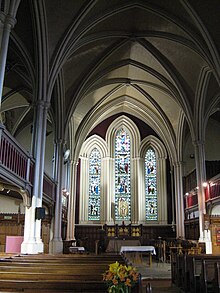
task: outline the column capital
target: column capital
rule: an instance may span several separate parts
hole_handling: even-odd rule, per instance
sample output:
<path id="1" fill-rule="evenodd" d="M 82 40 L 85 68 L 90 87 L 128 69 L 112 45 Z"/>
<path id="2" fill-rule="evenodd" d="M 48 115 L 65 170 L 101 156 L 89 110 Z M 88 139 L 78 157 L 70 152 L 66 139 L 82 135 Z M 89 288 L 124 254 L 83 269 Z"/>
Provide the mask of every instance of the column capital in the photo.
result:
<path id="1" fill-rule="evenodd" d="M 167 158 L 167 156 L 159 156 L 158 155 L 157 160 L 166 160 Z"/>
<path id="2" fill-rule="evenodd" d="M 7 27 L 8 25 L 10 29 L 14 28 L 15 25 L 17 21 L 16 20 L 14 17 L 8 14 L 9 15 L 6 15 L 4 23 Z"/>
<path id="3" fill-rule="evenodd" d="M 205 143 L 205 141 L 200 139 L 201 140 L 197 139 L 199 140 L 193 140 L 193 145 L 196 147 L 203 146 Z"/>
<path id="4" fill-rule="evenodd" d="M 78 161 L 72 160 L 70 160 L 69 163 L 70 165 L 74 165 L 77 166 L 78 165 Z"/>
<path id="5" fill-rule="evenodd" d="M 183 166 L 184 162 L 182 161 L 177 161 L 176 163 L 175 161 L 173 165 L 175 165 L 173 166 L 177 168 L 178 166 L 178 168 Z"/>
<path id="6" fill-rule="evenodd" d="M 60 145 L 65 145 L 66 142 L 67 141 L 61 138 L 57 138 L 59 139 L 55 139 L 54 142 L 55 144 Z"/>
<path id="7" fill-rule="evenodd" d="M 4 12 L 0 11 L 0 21 L 3 25 L 7 27 L 7 25 L 9 30 L 13 29 L 17 21 L 16 20 L 13 16 L 9 14 L 5 14 Z"/>
<path id="8" fill-rule="evenodd" d="M 4 23 L 6 18 L 6 14 L 4 12 L 0 11 L 0 21 L 3 25 Z"/>
<path id="9" fill-rule="evenodd" d="M 39 108 L 43 110 L 48 110 L 49 106 L 50 108 L 50 103 L 46 101 L 42 100 L 36 100 L 38 101 L 34 101 L 32 104 L 32 107 L 35 108 Z"/>

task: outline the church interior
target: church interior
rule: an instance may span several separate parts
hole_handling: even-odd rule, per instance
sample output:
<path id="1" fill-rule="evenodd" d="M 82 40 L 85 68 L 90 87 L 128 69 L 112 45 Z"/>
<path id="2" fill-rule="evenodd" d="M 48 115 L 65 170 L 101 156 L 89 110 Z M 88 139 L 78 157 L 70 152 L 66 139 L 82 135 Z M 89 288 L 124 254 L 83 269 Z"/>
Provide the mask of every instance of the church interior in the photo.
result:
<path id="1" fill-rule="evenodd" d="M 33 259 L 37 255 L 60 257 L 79 255 L 82 260 L 85 256 L 118 253 L 124 244 L 154 247 L 164 262 L 173 260 L 173 266 L 186 261 L 179 256 L 185 254 L 213 256 L 212 266 L 217 273 L 220 250 L 220 34 L 219 1 L 192 0 L 76 0 L 72 1 L 50 0 L 0 0 L 0 234 L 0 255 L 11 253 L 15 245 L 20 253 Z M 172 281 L 179 287 L 179 278 L 176 266 L 172 271 Z M 48 292 L 52 292 L 48 284 Z"/>

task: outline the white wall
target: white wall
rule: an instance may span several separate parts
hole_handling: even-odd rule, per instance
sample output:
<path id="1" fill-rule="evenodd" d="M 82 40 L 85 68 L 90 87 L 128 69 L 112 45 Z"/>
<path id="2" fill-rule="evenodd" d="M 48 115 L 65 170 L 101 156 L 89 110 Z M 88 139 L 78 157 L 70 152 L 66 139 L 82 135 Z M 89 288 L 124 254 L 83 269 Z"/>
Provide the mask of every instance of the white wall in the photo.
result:
<path id="1" fill-rule="evenodd" d="M 25 209 L 24 208 L 22 199 L 13 198 L 9 196 L 7 196 L 0 194 L 0 213 L 13 213 L 17 214 L 18 212 L 19 206 L 20 204 L 20 213 L 24 214 L 25 213 Z"/>
<path id="2" fill-rule="evenodd" d="M 212 215 L 220 215 L 220 205 L 215 205 L 217 206 L 214 206 L 211 212 Z"/>

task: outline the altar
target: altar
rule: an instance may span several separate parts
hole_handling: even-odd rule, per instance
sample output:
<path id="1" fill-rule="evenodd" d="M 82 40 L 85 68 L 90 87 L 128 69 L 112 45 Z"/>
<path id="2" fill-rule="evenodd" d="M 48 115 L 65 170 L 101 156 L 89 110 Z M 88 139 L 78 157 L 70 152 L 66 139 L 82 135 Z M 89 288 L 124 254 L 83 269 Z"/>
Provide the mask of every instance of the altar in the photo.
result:
<path id="1" fill-rule="evenodd" d="M 70 246 L 69 248 L 69 252 L 72 253 L 81 253 L 85 252 L 85 248 L 84 247 Z"/>
<path id="2" fill-rule="evenodd" d="M 128 246 L 140 246 L 141 244 L 139 240 L 135 239 L 110 239 L 107 246 L 106 252 L 115 252 L 119 253 L 121 249 L 122 245 L 123 247 Z"/>
<path id="3" fill-rule="evenodd" d="M 141 260 L 142 263 L 142 253 L 147 253 L 149 256 L 149 265 L 151 268 L 152 264 L 152 255 L 156 255 L 155 247 L 153 246 L 141 246 L 137 245 L 139 246 L 121 246 L 120 250 L 120 254 L 124 254 L 126 258 L 128 256 L 125 254 L 129 253 L 131 254 L 132 262 L 139 262 L 136 260 Z"/>

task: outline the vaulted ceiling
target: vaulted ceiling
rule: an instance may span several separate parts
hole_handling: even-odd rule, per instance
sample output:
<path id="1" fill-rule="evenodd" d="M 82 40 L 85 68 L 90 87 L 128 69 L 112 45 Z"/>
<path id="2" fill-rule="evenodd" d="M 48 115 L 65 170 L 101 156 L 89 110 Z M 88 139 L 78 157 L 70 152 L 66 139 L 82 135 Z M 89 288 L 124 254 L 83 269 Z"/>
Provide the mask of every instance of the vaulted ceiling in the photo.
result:
<path id="1" fill-rule="evenodd" d="M 53 120 L 60 119 L 63 129 L 67 129 L 71 116 L 75 133 L 79 135 L 84 129 L 88 132 L 106 118 L 122 111 L 138 117 L 144 121 L 164 140 L 171 138 L 174 145 L 177 141 L 180 129 L 188 129 L 197 137 L 196 129 L 201 126 L 202 119 L 206 120 L 213 114 L 212 118 L 220 122 L 219 107 L 220 63 L 219 53 L 220 45 L 220 36 L 218 32 L 220 25 L 220 2 L 216 0 L 209 1 L 201 0 L 147 0 L 143 1 L 125 0 L 76 0 L 72 1 L 50 0 L 40 1 L 22 0 L 17 13 L 17 22 L 11 34 L 7 62 L 2 110 L 6 113 L 6 125 L 14 135 L 31 122 L 33 115 L 32 104 L 37 100 L 46 100 L 51 102 L 49 124 L 53 125 Z M 188 127 L 182 127 L 184 120 Z"/>

